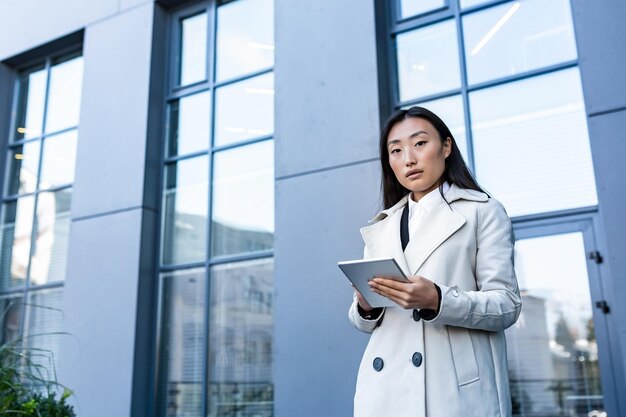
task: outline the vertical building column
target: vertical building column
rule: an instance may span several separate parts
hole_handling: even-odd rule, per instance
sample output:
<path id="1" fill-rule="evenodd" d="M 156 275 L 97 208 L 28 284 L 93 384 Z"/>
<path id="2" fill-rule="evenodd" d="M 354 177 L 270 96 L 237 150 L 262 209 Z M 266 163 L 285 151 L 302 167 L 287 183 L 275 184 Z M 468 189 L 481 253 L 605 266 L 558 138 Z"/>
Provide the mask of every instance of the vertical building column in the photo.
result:
<path id="1" fill-rule="evenodd" d="M 275 416 L 280 417 L 343 417 L 352 415 L 353 398 L 358 367 L 368 336 L 351 327 L 347 314 L 353 295 L 352 288 L 337 266 L 337 261 L 360 258 L 364 252 L 359 230 L 378 210 L 379 171 L 377 157 L 379 117 L 374 3 L 357 0 L 336 1 L 276 0 L 275 10 L 276 62 L 276 132 L 275 155 L 276 178 L 275 287 Z"/>
<path id="2" fill-rule="evenodd" d="M 84 50 L 84 74 L 75 181 L 72 204 L 69 254 L 64 295 L 64 322 L 67 335 L 63 337 L 58 379 L 74 391 L 77 414 L 88 416 L 115 416 L 146 415 L 148 404 L 143 405 L 143 413 L 132 412 L 133 396 L 144 397 L 149 383 L 150 347 L 153 341 L 151 315 L 146 313 L 146 304 L 153 298 L 154 262 L 149 256 L 154 253 L 154 233 L 158 227 L 156 196 L 152 189 L 159 173 L 158 154 L 160 136 L 149 118 L 151 71 L 153 64 L 153 28 L 157 6 L 151 1 L 85 27 Z M 134 374 L 138 372 L 143 373 L 140 384 Z"/>
<path id="3" fill-rule="evenodd" d="M 600 265 L 603 291 L 611 310 L 607 317 L 610 336 L 611 352 L 616 392 L 605 392 L 605 396 L 614 396 L 621 416 L 626 412 L 626 398 L 623 394 L 626 390 L 626 323 L 623 319 L 626 315 L 626 246 L 626 228 L 623 215 L 626 204 L 626 197 L 623 174 L 624 160 L 626 153 L 626 72 L 624 68 L 626 61 L 626 48 L 622 45 L 626 35 L 626 27 L 622 24 L 626 18 L 626 3 L 620 0 L 609 0 L 601 2 L 591 2 L 584 0 L 572 0 L 572 8 L 579 55 L 579 63 L 584 91 L 599 204 L 599 212 L 603 230 L 599 245 L 604 255 L 604 263 Z"/>

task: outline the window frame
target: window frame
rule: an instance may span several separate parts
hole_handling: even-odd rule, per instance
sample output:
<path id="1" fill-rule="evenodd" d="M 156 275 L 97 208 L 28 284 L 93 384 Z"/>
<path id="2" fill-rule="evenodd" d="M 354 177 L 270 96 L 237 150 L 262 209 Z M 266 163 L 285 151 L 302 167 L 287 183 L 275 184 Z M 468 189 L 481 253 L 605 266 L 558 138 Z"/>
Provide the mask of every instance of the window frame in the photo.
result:
<path id="1" fill-rule="evenodd" d="M 157 207 L 158 229 L 155 235 L 157 244 L 155 257 L 156 263 L 156 315 L 154 331 L 155 336 L 153 392 L 154 396 L 152 403 L 156 416 L 164 411 L 158 409 L 160 390 L 159 385 L 163 376 L 160 361 L 161 351 L 164 347 L 162 343 L 164 275 L 204 268 L 205 289 L 204 300 L 204 339 L 202 373 L 202 415 L 207 416 L 210 409 L 209 398 L 210 380 L 209 371 L 210 317 L 212 270 L 215 265 L 274 258 L 274 248 L 252 252 L 215 256 L 211 254 L 213 186 L 214 172 L 213 166 L 216 153 L 268 141 L 274 141 L 275 131 L 270 134 L 258 136 L 218 146 L 214 146 L 216 103 L 216 91 L 220 88 L 263 75 L 274 73 L 274 65 L 221 81 L 216 81 L 217 9 L 222 6 L 238 0 L 202 0 L 197 2 L 181 4 L 167 11 L 165 40 L 166 60 L 161 113 L 164 128 L 160 138 L 162 144 L 159 165 L 159 178 L 157 182 Z M 205 156 L 208 156 L 208 205 L 206 231 L 206 251 L 204 260 L 179 264 L 162 264 L 162 253 L 164 242 L 164 204 L 165 167 L 179 161 Z M 210 141 L 206 149 L 181 155 L 168 156 L 170 113 L 170 105 L 177 100 L 203 92 L 210 92 Z M 179 85 L 182 31 L 180 22 L 184 19 L 204 12 L 207 13 L 206 79 L 185 85 Z"/>
<path id="2" fill-rule="evenodd" d="M 47 138 L 66 133 L 78 129 L 80 124 L 52 132 L 45 132 L 45 127 L 48 105 L 51 69 L 58 60 L 66 61 L 80 57 L 84 59 L 82 40 L 82 31 L 28 52 L 20 56 L 7 61 L 11 72 L 9 113 L 6 117 L 5 139 L 0 147 L 0 157 L 4 158 L 5 163 L 0 170 L 0 216 L 4 215 L 2 208 L 7 204 L 16 203 L 22 198 L 34 197 L 30 237 L 29 260 L 24 285 L 0 289 L 0 297 L 4 299 L 16 298 L 21 302 L 19 315 L 20 319 L 18 334 L 20 338 L 24 337 L 29 319 L 29 298 L 35 293 L 65 288 L 65 279 L 33 285 L 31 281 L 31 263 L 37 229 L 37 214 L 39 195 L 43 193 L 54 193 L 73 188 L 75 180 L 70 183 L 43 189 L 39 189 L 39 183 L 34 191 L 7 195 L 10 167 L 9 160 L 12 150 L 28 143 L 38 142 L 42 145 Z M 44 106 L 42 116 L 42 132 L 35 137 L 26 139 L 16 139 L 20 93 L 20 85 L 22 75 L 41 65 L 45 71 L 45 79 Z M 40 150 L 38 165 L 38 182 L 44 154 L 43 146 Z M 27 341 L 21 340 L 21 349 L 25 348 Z M 81 92 L 84 84 L 81 78 Z"/>

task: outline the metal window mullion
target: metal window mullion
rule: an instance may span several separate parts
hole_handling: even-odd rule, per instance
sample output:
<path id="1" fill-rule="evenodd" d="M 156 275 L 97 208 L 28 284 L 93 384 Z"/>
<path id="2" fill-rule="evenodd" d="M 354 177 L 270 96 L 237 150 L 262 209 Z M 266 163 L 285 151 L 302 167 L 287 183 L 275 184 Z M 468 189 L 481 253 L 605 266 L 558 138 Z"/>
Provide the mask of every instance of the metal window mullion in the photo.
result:
<path id="1" fill-rule="evenodd" d="M 397 108 L 400 109 L 400 108 L 418 104 L 441 99 L 451 97 L 462 94 L 462 87 L 453 89 L 433 94 L 426 96 L 422 96 L 401 102 L 397 102 Z"/>
<path id="2" fill-rule="evenodd" d="M 466 145 L 468 162 L 468 167 L 474 176 L 476 178 L 476 171 L 473 140 L 473 133 L 471 127 L 471 117 L 469 105 L 469 101 L 467 67 L 465 52 L 463 25 L 462 24 L 462 18 L 460 14 L 460 0 L 456 0 L 453 8 L 454 18 L 456 22 L 460 69 L 461 73 L 461 93 L 464 116 L 464 121 L 466 128 Z"/>
<path id="3" fill-rule="evenodd" d="M 274 134 L 272 134 L 255 137 L 223 145 L 213 147 L 212 152 L 213 154 L 218 152 L 230 150 L 270 140 L 274 139 Z"/>
<path id="4" fill-rule="evenodd" d="M 20 333 L 24 337 L 26 333 L 25 325 L 28 318 L 26 306 L 28 298 L 30 283 L 30 275 L 33 255 L 36 242 L 37 230 L 36 224 L 39 195 L 39 186 L 42 162 L 44 155 L 44 150 L 43 137 L 41 140 L 37 173 L 36 185 L 34 195 L 34 202 L 32 222 L 31 237 L 24 290 L 24 301 L 22 307 L 22 314 L 23 319 L 21 323 Z M 48 103 L 50 84 L 50 80 L 52 61 L 50 57 L 48 57 L 45 62 L 46 80 L 44 99 L 44 107 L 42 125 L 42 135 L 45 134 L 47 113 L 48 111 Z"/>
<path id="5" fill-rule="evenodd" d="M 474 6 L 461 10 L 460 1 L 461 0 L 457 0 L 459 1 L 458 8 L 461 15 L 471 14 L 472 13 L 477 12 L 496 6 L 507 3 L 511 3 L 515 1 L 520 1 L 518 0 L 492 0 L 485 3 Z"/>
<path id="6" fill-rule="evenodd" d="M 252 72 L 246 73 L 246 74 L 220 81 L 216 81 L 212 80 L 212 84 L 213 88 L 217 88 L 222 87 L 229 85 L 234 84 L 263 75 L 273 73 L 273 66 L 265 68 Z"/>
<path id="7" fill-rule="evenodd" d="M 166 166 L 173 163 L 176 163 L 190 159 L 191 159 L 204 156 L 209 155 L 209 151 L 207 150 L 202 150 L 200 151 L 194 152 L 192 153 L 167 157 L 163 161 L 165 165 Z"/>
<path id="8" fill-rule="evenodd" d="M 202 375 L 202 416 L 207 417 L 210 409 L 209 405 L 210 397 L 209 393 L 210 385 L 210 380 L 209 375 L 210 371 L 209 354 L 210 345 L 211 273 L 211 265 L 210 265 L 212 246 L 212 225 L 213 171 L 215 123 L 215 100 L 216 94 L 215 87 L 217 52 L 216 54 L 217 42 L 217 0 L 210 2 L 207 8 L 207 64 L 210 96 L 210 113 L 208 119 L 211 122 L 208 149 L 208 180 L 207 184 L 208 188 L 207 196 L 208 202 L 207 208 L 206 241 L 206 251 L 205 274 L 206 283 L 205 290 L 205 310 L 204 317 L 205 321 L 204 334 L 203 370 Z"/>
<path id="9" fill-rule="evenodd" d="M 268 258 L 272 257 L 274 253 L 274 249 L 265 250 L 254 252 L 249 252 L 231 255 L 225 255 L 217 257 L 210 259 L 209 266 L 213 266 L 225 264 L 230 263 L 234 263 L 253 260 Z"/>
<path id="10" fill-rule="evenodd" d="M 521 73 L 480 83 L 467 87 L 468 91 L 472 92 L 498 86 L 505 84 L 545 75 L 567 69 L 578 67 L 578 60 L 576 59 L 555 64 L 548 66 L 542 67 Z"/>

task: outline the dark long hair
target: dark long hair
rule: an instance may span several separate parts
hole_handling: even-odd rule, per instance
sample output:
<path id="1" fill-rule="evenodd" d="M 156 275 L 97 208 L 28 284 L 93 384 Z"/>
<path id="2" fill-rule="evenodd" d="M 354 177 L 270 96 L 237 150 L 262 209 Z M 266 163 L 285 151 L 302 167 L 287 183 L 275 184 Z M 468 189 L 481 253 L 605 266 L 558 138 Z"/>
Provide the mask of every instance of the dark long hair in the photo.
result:
<path id="1" fill-rule="evenodd" d="M 408 109 L 399 110 L 388 119 L 381 133 L 380 140 L 380 159 L 382 170 L 381 186 L 383 199 L 383 204 L 385 209 L 393 206 L 410 191 L 401 185 L 397 179 L 389 163 L 389 158 L 387 142 L 390 131 L 396 124 L 410 117 L 422 118 L 431 123 L 438 133 L 442 144 L 448 136 L 451 140 L 451 153 L 446 159 L 441 184 L 439 189 L 443 196 L 442 187 L 444 180 L 461 188 L 484 192 L 471 174 L 464 161 L 454 138 L 446 124 L 435 114 L 426 108 L 415 106 Z"/>

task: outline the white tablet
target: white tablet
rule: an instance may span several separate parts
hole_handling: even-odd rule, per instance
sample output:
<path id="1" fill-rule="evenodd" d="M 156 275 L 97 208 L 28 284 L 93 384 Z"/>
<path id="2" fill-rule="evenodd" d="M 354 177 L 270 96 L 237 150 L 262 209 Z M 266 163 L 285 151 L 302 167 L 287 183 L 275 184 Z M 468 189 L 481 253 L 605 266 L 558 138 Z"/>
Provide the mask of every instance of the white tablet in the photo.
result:
<path id="1" fill-rule="evenodd" d="M 338 262 L 338 266 L 352 283 L 356 287 L 366 300 L 372 307 L 381 307 L 396 306 L 397 304 L 391 300 L 372 291 L 367 282 L 376 277 L 388 277 L 403 282 L 409 282 L 397 263 L 394 258 L 373 258 L 371 259 L 346 261 Z"/>

